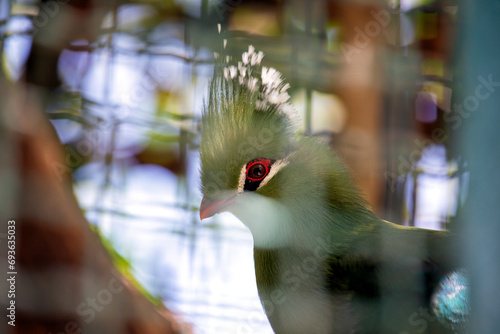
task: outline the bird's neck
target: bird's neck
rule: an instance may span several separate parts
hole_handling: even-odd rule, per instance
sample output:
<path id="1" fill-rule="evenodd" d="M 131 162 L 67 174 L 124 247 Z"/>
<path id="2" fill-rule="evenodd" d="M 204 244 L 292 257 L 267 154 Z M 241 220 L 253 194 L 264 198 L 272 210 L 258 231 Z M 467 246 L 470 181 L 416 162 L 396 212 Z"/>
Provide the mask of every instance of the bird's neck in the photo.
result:
<path id="1" fill-rule="evenodd" d="M 291 234 L 291 239 L 288 248 L 284 248 L 282 252 L 288 252 L 292 249 L 299 250 L 306 250 L 310 252 L 317 252 L 319 248 L 335 256 L 341 256 L 346 253 L 350 253 L 354 251 L 353 247 L 365 242 L 368 236 L 376 232 L 383 222 L 380 218 L 375 215 L 361 203 L 351 202 L 347 204 L 331 203 L 327 206 L 323 205 L 320 201 L 300 208 L 294 209 L 291 214 L 293 221 L 292 225 L 294 230 Z M 363 247 L 371 247 L 371 245 L 367 244 Z M 298 250 L 297 255 L 303 252 Z"/>
<path id="2" fill-rule="evenodd" d="M 318 249 L 313 251 L 291 247 L 284 247 L 272 249 L 254 248 L 256 279 L 260 299 L 273 328 L 276 333 L 305 333 L 309 332 L 320 333 L 329 333 L 332 326 L 332 317 L 333 311 L 331 301 L 325 292 L 324 277 L 327 271 L 326 266 L 328 254 L 326 245 L 318 245 Z M 310 321 L 319 328 L 303 328 L 305 323 L 310 326 Z M 304 321 L 307 317 L 308 321 Z"/>

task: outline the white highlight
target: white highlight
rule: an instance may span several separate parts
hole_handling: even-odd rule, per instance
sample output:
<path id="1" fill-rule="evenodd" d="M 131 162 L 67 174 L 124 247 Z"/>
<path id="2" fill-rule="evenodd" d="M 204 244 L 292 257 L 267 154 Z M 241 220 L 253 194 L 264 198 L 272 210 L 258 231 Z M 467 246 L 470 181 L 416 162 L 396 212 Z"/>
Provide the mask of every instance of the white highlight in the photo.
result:
<path id="1" fill-rule="evenodd" d="M 242 59 L 244 65 L 245 63 L 245 65 L 249 63 L 249 60 L 248 53 L 246 52 L 242 54 Z"/>
<path id="2" fill-rule="evenodd" d="M 247 164 L 244 164 L 242 167 L 239 178 L 238 186 L 237 191 L 238 193 L 242 193 L 244 192 L 244 188 L 246 177 L 246 170 Z"/>
<path id="3" fill-rule="evenodd" d="M 279 106 L 278 110 L 283 114 L 287 115 L 288 118 L 293 127 L 298 127 L 300 123 L 301 122 L 300 117 L 297 111 L 293 105 L 289 103 L 284 103 Z"/>
<path id="4" fill-rule="evenodd" d="M 289 162 L 286 158 L 282 160 L 278 160 L 272 164 L 269 174 L 264 178 L 257 189 L 257 190 L 266 185 L 281 169 L 287 165 L 288 165 Z"/>
<path id="5" fill-rule="evenodd" d="M 271 90 L 267 95 L 268 101 L 272 104 L 280 105 L 285 103 L 289 100 L 290 96 L 285 92 L 280 92 L 277 90 Z"/>
<path id="6" fill-rule="evenodd" d="M 277 88 L 283 81 L 281 77 L 281 73 L 276 70 L 276 69 L 263 66 L 261 76 L 262 80 L 262 84 L 267 86 L 270 88 Z"/>
<path id="7" fill-rule="evenodd" d="M 234 66 L 224 67 L 224 76 L 226 80 L 233 79 L 236 77 L 237 73 L 237 68 Z"/>
<path id="8" fill-rule="evenodd" d="M 256 91 L 258 88 L 258 82 L 257 78 L 250 77 L 248 80 L 248 87 L 250 91 Z"/>
<path id="9" fill-rule="evenodd" d="M 242 62 L 238 62 L 238 68 L 240 72 L 241 77 L 245 77 L 247 71 L 247 67 L 243 66 Z"/>
<path id="10" fill-rule="evenodd" d="M 299 115 L 293 106 L 289 103 L 290 95 L 286 92 L 290 87 L 289 83 L 285 83 L 280 72 L 274 68 L 263 66 L 260 70 L 259 66 L 264 55 L 262 51 L 256 52 L 253 46 L 249 44 L 248 51 L 242 54 L 242 61 L 238 62 L 237 67 L 233 66 L 229 66 L 224 69 L 224 76 L 226 80 L 235 80 L 235 83 L 245 87 L 252 92 L 258 92 L 258 98 L 255 106 L 256 110 L 265 111 L 272 107 L 277 108 L 278 112 L 287 117 L 293 127 L 297 127 L 300 123 Z M 229 63 L 229 57 L 228 55 L 225 62 Z M 226 40 L 223 41 L 225 46 Z"/>
<path id="11" fill-rule="evenodd" d="M 252 66 L 259 65 L 261 62 L 264 56 L 263 52 L 261 50 L 257 53 L 255 53 L 255 48 L 251 45 L 249 45 L 249 47 L 248 51 L 243 53 L 242 56 L 242 61 L 244 65 L 248 65 L 249 64 Z"/>
<path id="12" fill-rule="evenodd" d="M 237 74 L 237 68 L 234 66 L 230 66 L 229 69 L 229 71 L 231 79 L 235 78 Z"/>

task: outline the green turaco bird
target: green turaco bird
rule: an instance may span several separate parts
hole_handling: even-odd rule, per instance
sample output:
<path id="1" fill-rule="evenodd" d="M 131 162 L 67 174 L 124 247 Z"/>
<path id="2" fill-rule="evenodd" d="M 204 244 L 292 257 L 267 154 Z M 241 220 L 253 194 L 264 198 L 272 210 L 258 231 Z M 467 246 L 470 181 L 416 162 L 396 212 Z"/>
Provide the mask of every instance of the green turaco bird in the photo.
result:
<path id="1" fill-rule="evenodd" d="M 384 221 L 370 211 L 344 165 L 328 146 L 318 140 L 296 134 L 297 117 L 287 92 L 288 86 L 278 71 L 261 65 L 263 54 L 250 46 L 236 65 L 223 64 L 215 73 L 203 114 L 200 150 L 202 191 L 204 196 L 200 209 L 201 220 L 223 211 L 229 211 L 247 225 L 253 235 L 256 279 L 260 298 L 275 333 L 456 333 L 465 321 L 468 312 L 466 272 L 460 270 L 452 253 L 452 237 L 443 232 L 404 227 Z"/>

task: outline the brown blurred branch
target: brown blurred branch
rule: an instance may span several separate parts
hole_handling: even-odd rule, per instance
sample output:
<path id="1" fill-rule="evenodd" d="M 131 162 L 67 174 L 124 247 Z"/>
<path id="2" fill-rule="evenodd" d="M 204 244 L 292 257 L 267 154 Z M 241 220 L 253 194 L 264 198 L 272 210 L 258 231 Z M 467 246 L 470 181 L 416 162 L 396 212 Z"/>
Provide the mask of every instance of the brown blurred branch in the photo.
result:
<path id="1" fill-rule="evenodd" d="M 15 167 L 17 176 L 16 189 L 9 189 L 2 183 L 0 199 L 14 193 L 14 214 L 0 218 L 16 221 L 16 310 L 15 327 L 9 327 L 12 333 L 163 333 L 186 333 L 191 331 L 182 326 L 164 306 L 155 306 L 149 301 L 123 276 L 116 271 L 109 255 L 83 216 L 72 191 L 68 172 L 58 176 L 61 170 L 55 167 L 66 164 L 57 138 L 41 109 L 39 92 L 21 87 L 8 90 L 2 86 L 2 92 L 9 102 L 0 107 L 0 126 L 4 127 L 2 136 L 9 136 L 10 142 L 3 141 L 2 152 L 11 153 L 4 157 Z M 7 258 L 2 240 L 2 259 Z M 6 220 L 1 226 L 8 225 Z"/>

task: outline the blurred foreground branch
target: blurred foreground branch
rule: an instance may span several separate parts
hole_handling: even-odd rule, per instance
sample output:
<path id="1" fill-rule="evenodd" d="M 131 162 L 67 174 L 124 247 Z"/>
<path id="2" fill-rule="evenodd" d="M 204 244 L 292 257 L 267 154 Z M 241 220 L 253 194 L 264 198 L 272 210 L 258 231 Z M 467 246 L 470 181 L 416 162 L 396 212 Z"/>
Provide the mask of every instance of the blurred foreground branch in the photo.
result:
<path id="1" fill-rule="evenodd" d="M 63 169 L 66 164 L 56 136 L 40 107 L 40 99 L 37 92 L 23 87 L 12 88 L 5 85 L 0 87 L 3 97 L 0 101 L 0 148 L 1 152 L 0 187 L 0 215 L 2 229 L 0 243 L 0 261 L 3 272 L 7 272 L 7 226 L 9 221 L 15 221 L 15 268 L 15 297 L 7 299 L 7 292 L 12 283 L 2 278 L 0 302 L 4 312 L 13 314 L 14 326 L 8 326 L 9 317 L 4 316 L 0 326 L 1 333 L 185 333 L 190 331 L 187 325 L 181 325 L 165 307 L 154 305 L 143 296 L 133 284 L 116 271 L 109 255 L 85 219 L 72 192 L 69 174 Z M 15 312 L 5 311 L 12 303 L 14 299 Z"/>

